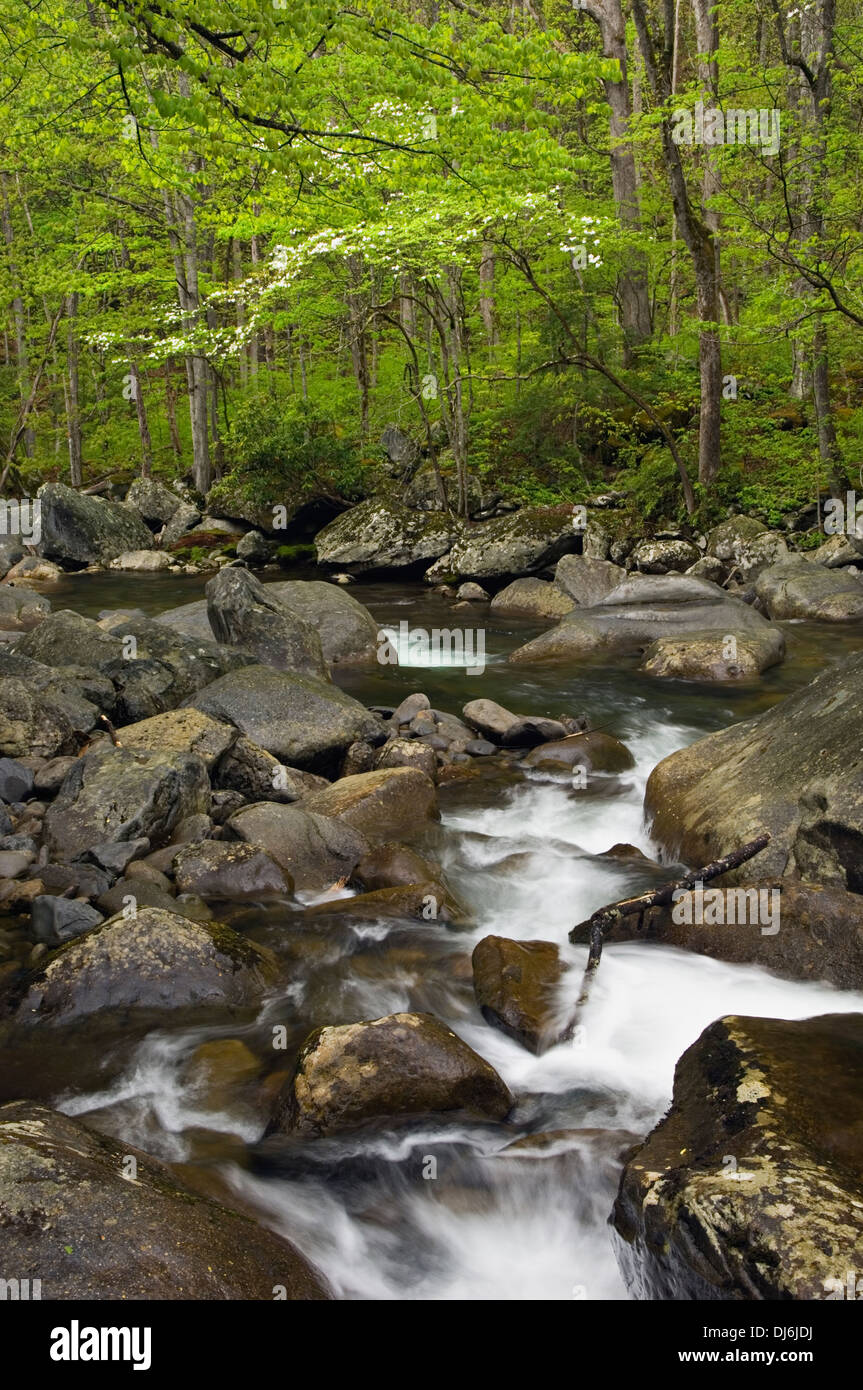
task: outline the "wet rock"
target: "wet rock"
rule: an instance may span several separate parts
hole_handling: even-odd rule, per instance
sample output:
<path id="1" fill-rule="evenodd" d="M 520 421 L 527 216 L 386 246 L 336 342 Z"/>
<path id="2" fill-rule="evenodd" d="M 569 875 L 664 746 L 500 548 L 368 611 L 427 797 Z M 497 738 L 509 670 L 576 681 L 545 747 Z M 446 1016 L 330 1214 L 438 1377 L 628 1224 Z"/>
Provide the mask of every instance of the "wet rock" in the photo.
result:
<path id="1" fill-rule="evenodd" d="M 499 751 L 497 747 L 489 741 L 484 739 L 473 739 L 468 742 L 464 751 L 473 757 L 483 757 L 493 755 Z"/>
<path id="2" fill-rule="evenodd" d="M 236 546 L 236 556 L 251 565 L 266 565 L 274 556 L 276 549 L 275 543 L 262 535 L 259 531 L 251 530 L 240 537 Z"/>
<path id="3" fill-rule="evenodd" d="M 53 797 L 59 789 L 77 759 L 69 756 L 47 759 L 34 776 L 34 790 L 44 796 Z"/>
<path id="4" fill-rule="evenodd" d="M 242 842 L 221 842 L 206 840 L 182 846 L 174 861 L 174 870 L 177 887 L 181 892 L 195 894 L 205 899 L 244 900 L 258 900 L 290 897 L 293 891 L 293 882 L 288 874 L 262 847 Z"/>
<path id="5" fill-rule="evenodd" d="M 63 577 L 63 572 L 60 567 L 52 562 L 35 555 L 28 555 L 12 566 L 6 575 L 6 584 L 22 584 L 55 583 Z"/>
<path id="6" fill-rule="evenodd" d="M 189 814 L 206 810 L 209 803 L 209 786 L 204 764 L 197 755 L 111 747 L 86 754 L 74 765 L 45 818 L 45 842 L 57 859 L 76 859 L 95 845 L 146 838 L 154 845 L 164 843 L 177 823 Z"/>
<path id="7" fill-rule="evenodd" d="M 357 864 L 351 876 L 352 882 L 364 888 L 367 893 L 391 887 L 403 886 L 431 880 L 440 880 L 440 866 L 422 856 L 409 846 L 390 841 L 373 847 Z"/>
<path id="8" fill-rule="evenodd" d="M 195 1050 L 184 1069 L 184 1083 L 194 1091 L 196 1108 L 224 1113 L 238 1108 L 247 1096 L 249 1089 L 260 1076 L 261 1062 L 241 1039 L 234 1038 L 218 1038 L 201 1043 Z"/>
<path id="9" fill-rule="evenodd" d="M 13 587 L 5 585 L 0 588 L 0 630 L 12 632 L 26 632 L 37 626 L 47 618 L 51 610 L 51 605 L 48 599 L 25 587 Z"/>
<path id="10" fill-rule="evenodd" d="M 463 708 L 464 719 L 470 727 L 485 736 L 498 742 L 502 742 L 509 732 L 517 727 L 521 721 L 519 717 L 493 700 L 482 698 L 468 702 Z"/>
<path id="11" fill-rule="evenodd" d="M 579 606 L 590 607 L 607 597 L 626 577 L 619 566 L 603 559 L 595 559 L 585 555 L 568 554 L 561 557 L 556 566 L 554 585 Z"/>
<path id="12" fill-rule="evenodd" d="M 617 773 L 635 767 L 635 760 L 629 749 L 619 739 L 600 731 L 589 731 L 538 746 L 525 756 L 521 765 L 532 768 L 554 767 L 561 768 L 583 767 L 589 772 Z"/>
<path id="13" fill-rule="evenodd" d="M 275 964 L 267 952 L 223 925 L 196 923 L 174 912 L 143 906 L 129 919 L 121 913 L 48 955 L 30 980 L 15 1014 L 15 1025 L 23 1028 L 68 1025 L 98 1014 L 237 1006 L 253 1003 L 274 975 Z"/>
<path id="14" fill-rule="evenodd" d="M 328 785 L 325 779 L 314 774 L 286 766 L 265 750 L 241 734 L 219 762 L 212 779 L 217 788 L 239 793 L 244 801 L 253 802 L 263 800 L 290 803 Z"/>
<path id="15" fill-rule="evenodd" d="M 734 883 L 785 875 L 863 892 L 863 788 L 859 731 L 863 717 L 863 654 L 857 654 L 827 671 L 764 714 L 706 737 L 664 759 L 652 772 L 646 788 L 645 812 L 653 820 L 652 835 L 669 859 L 694 865 L 705 864 L 767 831 L 773 836 L 767 848 L 725 882 Z"/>
<path id="16" fill-rule="evenodd" d="M 394 728 L 404 725 L 409 725 L 420 712 L 430 710 L 431 707 L 429 697 L 419 691 L 406 697 L 396 708 L 392 715 L 392 724 Z"/>
<path id="17" fill-rule="evenodd" d="M 318 1029 L 303 1044 L 292 1079 L 279 1101 L 270 1129 L 313 1135 L 331 1134 L 380 1117 L 460 1111 L 484 1119 L 503 1120 L 513 1105 L 512 1096 L 493 1068 L 431 1014 L 400 1013 L 369 1022 Z"/>
<path id="18" fill-rule="evenodd" d="M 268 802 L 244 807 L 229 820 L 228 827 L 239 839 L 262 848 L 288 872 L 298 890 L 322 891 L 347 878 L 369 849 L 367 839 L 345 822 L 311 812 L 304 808 Z"/>
<path id="19" fill-rule="evenodd" d="M 124 727 L 121 736 L 122 747 L 154 751 L 167 751 L 192 754 L 200 757 L 209 771 L 236 742 L 239 736 L 236 728 L 229 724 L 215 720 L 195 709 L 179 709 L 170 711 Z"/>
<path id="20" fill-rule="evenodd" d="M 458 587 L 456 594 L 457 601 L 466 602 L 484 602 L 488 601 L 490 597 L 486 590 L 477 583 L 468 581 L 462 584 Z"/>
<path id="21" fill-rule="evenodd" d="M 124 552 L 115 559 L 110 562 L 109 568 L 124 571 L 155 573 L 169 570 L 173 562 L 172 557 L 163 551 L 144 549 Z"/>
<path id="22" fill-rule="evenodd" d="M 422 828 L 430 821 L 438 818 L 435 786 L 429 777 L 415 768 L 395 767 L 347 777 L 304 799 L 302 809 L 323 816 L 335 818 L 354 829 L 371 842 L 385 840 L 397 833 L 407 834 Z"/>
<path id="23" fill-rule="evenodd" d="M 789 980 L 824 981 L 842 989 L 863 990 L 863 896 L 833 887 L 777 878 L 749 882 L 737 887 L 707 886 L 699 914 L 707 920 L 700 923 L 695 920 L 698 901 L 655 907 L 620 919 L 609 927 L 604 938 L 608 943 L 628 941 L 654 942 L 737 964 L 757 964 Z M 578 945 L 589 942 L 589 924 L 585 922 L 572 929 L 570 940 Z"/>
<path id="24" fill-rule="evenodd" d="M 306 918 L 344 918 L 371 921 L 438 921 L 455 925 L 466 925 L 467 913 L 439 881 L 429 880 L 404 885 L 387 887 L 352 897 L 318 903 L 306 909 Z"/>
<path id="25" fill-rule="evenodd" d="M 642 673 L 658 678 L 704 681 L 733 681 L 753 679 L 783 660 L 785 652 L 785 636 L 777 627 L 770 627 L 754 635 L 720 634 L 715 632 L 691 633 L 684 637 L 661 638 L 647 648 L 640 666 Z"/>
<path id="26" fill-rule="evenodd" d="M 103 915 L 84 901 L 53 896 L 37 896 L 32 902 L 31 929 L 36 939 L 50 945 L 55 945 L 79 936 L 103 922 Z"/>
<path id="27" fill-rule="evenodd" d="M 233 724 L 252 741 L 287 765 L 323 772 L 333 767 L 352 742 L 370 736 L 379 742 L 383 733 L 381 723 L 357 701 L 334 686 L 307 675 L 256 665 L 232 672 L 216 680 L 187 703 L 217 719 Z"/>
<path id="28" fill-rule="evenodd" d="M 533 716 L 521 716 L 507 731 L 503 738 L 504 747 L 532 747 L 539 744 L 563 739 L 571 731 L 565 723 L 559 720 Z M 574 724 L 576 721 L 567 721 Z"/>
<path id="29" fill-rule="evenodd" d="M 248 1217 L 187 1189 L 169 1168 L 144 1153 L 95 1132 L 75 1120 L 34 1102 L 20 1101 L 0 1107 L 0 1206 L 11 1215 L 3 1235 L 7 1262 L 20 1280 L 41 1279 L 42 1298 L 93 1302 L 160 1299 L 271 1301 L 280 1286 L 290 1300 L 318 1300 L 330 1297 L 325 1282 L 291 1244 Z M 130 1158 L 134 1164 L 134 1181 L 128 1179 Z"/>
<path id="30" fill-rule="evenodd" d="M 437 773 L 437 761 L 434 749 L 417 740 L 395 738 L 388 741 L 373 756 L 373 768 L 380 769 L 412 767 L 417 769 L 434 781 Z"/>
<path id="31" fill-rule="evenodd" d="M 541 619 L 555 619 L 563 616 L 575 606 L 575 601 L 555 584 L 535 577 L 516 579 L 492 598 L 490 612 L 497 616 L 523 616 Z"/>
<path id="32" fill-rule="evenodd" d="M 206 585 L 209 623 L 218 641 L 251 652 L 260 664 L 287 671 L 304 673 L 325 680 L 330 680 L 318 633 L 313 626 L 279 601 L 272 591 L 273 586 L 264 587 L 248 570 L 229 567 L 223 570 Z"/>
<path id="33" fill-rule="evenodd" d="M 630 565 L 641 572 L 652 574 L 663 574 L 688 570 L 701 557 L 698 548 L 690 542 L 682 539 L 646 539 L 639 542 L 632 551 L 629 560 Z"/>
<path id="34" fill-rule="evenodd" d="M 737 574 L 744 581 L 753 580 L 764 570 L 785 560 L 789 553 L 786 543 L 782 537 L 771 531 L 761 522 L 751 517 L 741 515 L 730 518 L 713 529 L 708 535 L 706 556 L 715 558 L 722 562 L 727 570 Z"/>
<path id="35" fill-rule="evenodd" d="M 90 849 L 89 853 L 91 858 L 104 869 L 121 877 L 131 862 L 145 856 L 151 848 L 149 837 L 140 837 L 130 841 L 110 842 L 99 844 Z"/>
<path id="36" fill-rule="evenodd" d="M 863 1081 L 863 1016 L 843 1013 L 797 1021 L 728 1017 L 711 1024 L 677 1063 L 672 1109 L 626 1164 L 613 1214 L 617 1257 L 630 1292 L 637 1298 L 672 1300 L 810 1300 L 844 1296 L 847 1270 L 860 1270 L 863 1259 L 862 1163 L 858 1099 Z"/>
<path id="37" fill-rule="evenodd" d="M 318 564 L 342 568 L 351 572 L 403 568 L 434 560 L 449 551 L 455 534 L 454 524 L 442 514 L 413 512 L 404 507 L 374 498 L 361 503 L 340 515 L 316 535 L 315 544 Z"/>
<path id="38" fill-rule="evenodd" d="M 0 800 L 9 803 L 24 801 L 31 795 L 34 787 L 34 774 L 19 762 L 3 756 L 0 760 Z"/>
<path id="39" fill-rule="evenodd" d="M 486 1021 L 535 1054 L 540 1054 L 554 1040 L 561 1027 L 555 1021 L 555 992 L 565 969 L 556 944 L 544 941 L 522 942 L 492 935 L 484 938 L 475 947 L 472 958 L 474 991 L 477 1003 Z"/>
<path id="40" fill-rule="evenodd" d="M 147 908 L 186 915 L 173 895 L 158 883 L 139 877 L 122 877 L 96 898 L 96 905 L 107 918 L 122 912 L 130 913 Z"/>
<path id="41" fill-rule="evenodd" d="M 612 656 L 617 653 L 642 650 L 655 640 L 709 630 L 735 634 L 739 638 L 763 633 L 769 625 L 753 608 L 706 580 L 679 574 L 657 575 L 632 575 L 592 608 L 576 608 L 555 627 L 513 652 L 509 660 L 518 663 L 580 659 L 587 656 Z"/>
<path id="42" fill-rule="evenodd" d="M 181 819 L 172 831 L 170 843 L 177 845 L 205 839 L 209 836 L 213 828 L 213 823 L 208 814 L 200 813 L 195 813 Z"/>
<path id="43" fill-rule="evenodd" d="M 376 660 L 378 646 L 378 624 L 366 607 L 350 594 L 324 581 L 281 581 L 266 585 L 264 589 L 317 631 L 325 660 L 329 665 L 352 664 Z"/>
<path id="44" fill-rule="evenodd" d="M 763 570 L 756 582 L 755 591 L 772 619 L 808 619 L 829 622 L 846 622 L 863 617 L 863 584 L 857 577 L 841 570 L 829 569 L 798 556 Z"/>
<path id="45" fill-rule="evenodd" d="M 77 491 L 61 483 L 45 483 L 36 495 L 41 507 L 41 540 L 37 548 L 40 555 L 73 565 L 106 564 L 123 552 L 150 547 L 151 533 L 139 514 L 129 506 Z"/>
<path id="46" fill-rule="evenodd" d="M 13 758 L 30 754 L 37 754 L 49 758 L 70 751 L 75 742 L 73 726 L 66 714 L 54 704 L 34 693 L 21 678 L 5 676 L 0 678 L 0 753 Z"/>

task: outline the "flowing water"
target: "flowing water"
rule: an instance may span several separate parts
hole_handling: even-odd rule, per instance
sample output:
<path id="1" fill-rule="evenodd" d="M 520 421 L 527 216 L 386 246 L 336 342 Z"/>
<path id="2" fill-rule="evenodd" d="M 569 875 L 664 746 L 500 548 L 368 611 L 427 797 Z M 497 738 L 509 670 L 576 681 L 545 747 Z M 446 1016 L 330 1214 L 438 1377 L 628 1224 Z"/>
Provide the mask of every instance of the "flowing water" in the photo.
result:
<path id="1" fill-rule="evenodd" d="M 393 705 L 411 690 L 424 689 L 434 706 L 458 713 L 465 700 L 487 695 L 523 713 L 583 715 L 629 744 L 637 766 L 622 776 L 592 779 L 588 789 L 484 763 L 480 776 L 441 787 L 442 822 L 419 845 L 443 863 L 450 886 L 472 911 L 475 926 L 461 931 L 436 923 L 310 922 L 295 903 L 235 913 L 234 924 L 280 953 L 287 983 L 251 1018 L 201 1026 L 182 1019 L 136 1040 L 119 1038 L 97 1073 L 68 1056 L 52 1070 L 51 1095 L 61 1109 L 177 1165 L 188 1179 L 257 1213 L 259 1220 L 290 1237 L 327 1276 L 338 1296 L 353 1299 L 621 1299 L 627 1296 L 615 1263 L 608 1222 L 624 1153 L 660 1118 L 670 1099 L 675 1061 L 713 1019 L 729 1013 L 795 1018 L 863 1008 L 863 997 L 824 985 L 788 983 L 759 968 L 735 966 L 655 945 L 607 946 L 584 1021 L 574 1041 L 537 1058 L 482 1021 L 473 998 L 469 953 L 486 933 L 559 942 L 572 968 L 563 979 L 557 1003 L 563 1021 L 575 1000 L 587 949 L 567 944 L 567 930 L 604 903 L 649 887 L 669 872 L 643 862 L 603 857 L 614 843 L 627 842 L 655 855 L 641 812 L 645 781 L 658 760 L 706 732 L 760 711 L 860 644 L 861 633 L 789 626 L 789 661 L 758 686 L 731 691 L 649 683 L 626 661 L 610 667 L 532 669 L 507 664 L 506 655 L 542 625 L 485 619 L 485 609 L 454 611 L 420 585 L 355 587 L 383 626 L 485 624 L 487 669 L 472 677 L 457 669 L 391 667 L 339 676 L 339 681 L 365 702 Z M 506 1124 L 437 1120 L 418 1125 L 380 1123 L 347 1137 L 306 1141 L 280 1136 L 264 1138 L 265 1104 L 288 1073 L 290 1050 L 314 1026 L 370 1019 L 405 1009 L 435 1013 L 500 1072 L 517 1099 Z M 67 579 L 51 600 L 90 614 L 126 603 L 155 612 L 198 596 L 200 581 L 84 576 Z M 203 1040 L 239 1037 L 258 1058 L 264 1077 L 250 1077 L 214 1099 L 188 1061 Z M 287 1029 L 288 1051 L 273 1051 L 274 1028 Z"/>

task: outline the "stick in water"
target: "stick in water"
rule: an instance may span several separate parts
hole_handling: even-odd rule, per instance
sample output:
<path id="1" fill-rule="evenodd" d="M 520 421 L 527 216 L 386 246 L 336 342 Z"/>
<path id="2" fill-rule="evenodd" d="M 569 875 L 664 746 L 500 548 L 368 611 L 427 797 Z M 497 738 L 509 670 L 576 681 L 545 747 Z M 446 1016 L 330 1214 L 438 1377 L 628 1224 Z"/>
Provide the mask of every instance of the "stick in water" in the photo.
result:
<path id="1" fill-rule="evenodd" d="M 622 918 L 652 907 L 669 903 L 677 891 L 690 889 L 697 883 L 707 882 L 741 865 L 754 857 L 769 843 L 771 836 L 767 831 L 733 852 L 698 869 L 690 871 L 680 879 L 666 884 L 656 890 L 600 908 L 588 919 L 590 928 L 590 946 L 588 960 L 583 974 L 580 992 L 574 1011 L 565 1029 L 558 1038 L 559 1042 L 570 1041 L 573 1037 L 581 1015 L 588 1001 L 591 986 L 601 960 L 604 932 Z"/>

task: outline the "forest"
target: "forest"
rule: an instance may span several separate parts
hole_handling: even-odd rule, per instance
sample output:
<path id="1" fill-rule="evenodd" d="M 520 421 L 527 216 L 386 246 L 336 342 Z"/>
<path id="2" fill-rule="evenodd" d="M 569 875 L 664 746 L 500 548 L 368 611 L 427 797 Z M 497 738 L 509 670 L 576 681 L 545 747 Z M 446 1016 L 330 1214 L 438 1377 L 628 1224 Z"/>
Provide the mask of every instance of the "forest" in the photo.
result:
<path id="1" fill-rule="evenodd" d="M 357 501 L 370 491 L 383 428 L 395 423 L 421 441 L 455 512 L 466 514 L 470 485 L 493 487 L 517 503 L 571 501 L 612 484 L 630 495 L 648 526 L 748 509 L 773 526 L 819 497 L 859 484 L 861 276 L 859 131 L 863 107 L 859 20 L 847 0 L 789 7 L 774 0 L 692 0 L 489 0 L 483 4 L 361 0 L 350 6 L 270 0 L 1 0 L 2 67 L 0 432 L 3 482 L 26 495 L 47 479 L 88 487 L 142 475 L 185 476 L 201 495 Z"/>

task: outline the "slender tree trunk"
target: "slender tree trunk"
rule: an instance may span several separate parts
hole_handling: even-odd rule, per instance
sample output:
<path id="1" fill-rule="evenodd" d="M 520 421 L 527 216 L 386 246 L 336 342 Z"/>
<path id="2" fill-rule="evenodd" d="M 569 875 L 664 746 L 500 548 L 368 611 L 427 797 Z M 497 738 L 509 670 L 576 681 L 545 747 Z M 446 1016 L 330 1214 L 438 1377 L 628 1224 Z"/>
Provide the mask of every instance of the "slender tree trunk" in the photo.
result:
<path id="1" fill-rule="evenodd" d="M 19 398 L 22 405 L 27 401 L 30 393 L 29 360 L 26 327 L 26 315 L 19 274 L 14 255 L 14 231 L 8 195 L 6 172 L 0 172 L 0 192 L 2 196 L 2 223 L 4 239 L 7 249 L 10 278 L 14 287 L 12 301 L 12 306 L 16 346 L 16 370 Z M 24 431 L 23 440 L 25 455 L 32 458 L 35 442 L 34 431 L 29 426 Z"/>
<path id="2" fill-rule="evenodd" d="M 79 297 L 78 292 L 68 295 L 67 302 L 68 329 L 67 336 L 67 377 L 66 404 L 70 478 L 70 482 L 73 487 L 81 487 L 83 480 L 82 445 L 80 418 L 79 379 L 79 349 L 76 325 Z"/>

